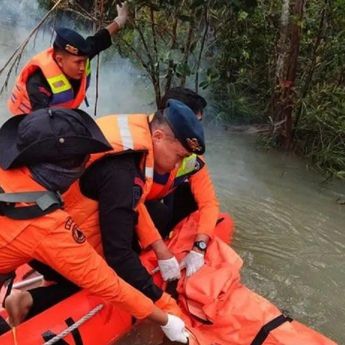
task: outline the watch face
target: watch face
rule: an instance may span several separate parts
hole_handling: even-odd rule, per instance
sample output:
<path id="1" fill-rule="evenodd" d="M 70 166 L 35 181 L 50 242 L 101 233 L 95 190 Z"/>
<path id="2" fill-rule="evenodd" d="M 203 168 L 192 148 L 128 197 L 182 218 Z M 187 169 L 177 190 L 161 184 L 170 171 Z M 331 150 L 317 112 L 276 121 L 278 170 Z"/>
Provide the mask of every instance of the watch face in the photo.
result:
<path id="1" fill-rule="evenodd" d="M 202 250 L 206 250 L 207 246 L 207 244 L 203 241 L 197 241 L 196 243 L 195 241 L 195 245 L 198 249 Z"/>

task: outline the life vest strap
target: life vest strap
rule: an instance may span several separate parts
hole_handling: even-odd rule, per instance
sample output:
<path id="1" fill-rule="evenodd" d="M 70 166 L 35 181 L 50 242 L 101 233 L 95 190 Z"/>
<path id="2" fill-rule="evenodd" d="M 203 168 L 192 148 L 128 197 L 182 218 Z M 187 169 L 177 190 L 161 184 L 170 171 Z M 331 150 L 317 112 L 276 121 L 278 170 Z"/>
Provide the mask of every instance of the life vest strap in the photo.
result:
<path id="1" fill-rule="evenodd" d="M 14 281 L 16 275 L 14 271 L 11 272 L 7 274 L 0 274 L 0 289 L 7 281 L 8 283 L 5 295 L 2 302 L 2 306 L 5 307 L 4 302 L 5 304 L 5 299 L 10 295 Z"/>
<path id="2" fill-rule="evenodd" d="M 52 212 L 58 209 L 63 207 L 63 201 L 60 194 L 58 192 L 46 191 L 39 192 L 30 192 L 8 193 L 0 193 L 0 214 L 8 217 L 12 219 L 22 220 L 35 218 Z M 15 203 L 34 203 L 37 205 L 20 207 L 15 207 Z"/>
<path id="3" fill-rule="evenodd" d="M 1 335 L 11 330 L 11 327 L 10 326 L 2 316 L 0 316 L 0 335 Z"/>
<path id="4" fill-rule="evenodd" d="M 80 333 L 78 329 L 79 328 L 76 328 L 72 330 L 72 334 L 75 344 L 76 345 L 83 345 L 83 341 Z M 66 325 L 70 327 L 76 323 L 74 321 L 71 317 L 65 320 Z"/>
<path id="5" fill-rule="evenodd" d="M 282 314 L 265 324 L 260 330 L 257 334 L 253 341 L 252 341 L 250 345 L 262 345 L 268 336 L 270 332 L 286 322 L 291 322 L 293 319 L 286 315 Z"/>

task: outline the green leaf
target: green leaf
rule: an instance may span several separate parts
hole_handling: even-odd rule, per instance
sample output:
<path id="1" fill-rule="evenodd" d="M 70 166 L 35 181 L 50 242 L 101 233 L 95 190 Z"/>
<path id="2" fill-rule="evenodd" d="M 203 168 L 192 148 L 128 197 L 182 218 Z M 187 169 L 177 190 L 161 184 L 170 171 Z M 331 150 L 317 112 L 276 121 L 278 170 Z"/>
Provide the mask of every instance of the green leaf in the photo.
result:
<path id="1" fill-rule="evenodd" d="M 195 0 L 195 2 L 194 0 L 190 6 L 190 9 L 194 9 L 201 6 L 205 4 L 205 0 Z"/>
<path id="2" fill-rule="evenodd" d="M 209 86 L 209 82 L 206 80 L 201 82 L 200 81 L 199 86 L 204 89 L 205 89 Z"/>
<path id="3" fill-rule="evenodd" d="M 248 13 L 245 11 L 241 10 L 240 12 L 239 10 L 238 17 L 239 21 L 243 21 L 244 20 L 248 17 Z"/>
<path id="4" fill-rule="evenodd" d="M 190 22 L 194 20 L 195 19 L 191 16 L 183 15 L 179 15 L 177 16 L 181 21 L 186 22 Z"/>

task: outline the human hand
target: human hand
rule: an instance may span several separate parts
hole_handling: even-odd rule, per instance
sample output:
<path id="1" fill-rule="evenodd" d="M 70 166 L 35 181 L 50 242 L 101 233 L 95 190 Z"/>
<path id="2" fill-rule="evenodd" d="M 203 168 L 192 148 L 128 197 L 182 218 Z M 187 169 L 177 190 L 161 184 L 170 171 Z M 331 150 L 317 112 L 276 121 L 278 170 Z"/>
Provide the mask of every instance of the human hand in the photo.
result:
<path id="1" fill-rule="evenodd" d="M 162 330 L 167 337 L 170 341 L 175 341 L 186 344 L 188 341 L 188 336 L 189 336 L 184 324 L 183 320 L 178 317 L 174 316 L 175 315 L 168 314 L 168 321 L 166 325 L 162 326 L 161 327 Z"/>
<path id="2" fill-rule="evenodd" d="M 191 250 L 188 254 L 183 260 L 183 264 L 185 265 L 186 269 L 186 276 L 188 277 L 190 276 L 199 270 L 204 264 L 204 254 Z"/>
<path id="3" fill-rule="evenodd" d="M 125 24 L 128 18 L 128 7 L 127 2 L 122 2 L 121 5 L 116 5 L 117 11 L 117 17 L 113 20 L 118 24 L 119 28 L 122 28 Z"/>
<path id="4" fill-rule="evenodd" d="M 180 278 L 180 267 L 178 262 L 175 256 L 171 257 L 172 258 L 162 260 L 158 260 L 158 264 L 162 277 L 164 281 L 170 281 L 175 280 Z"/>

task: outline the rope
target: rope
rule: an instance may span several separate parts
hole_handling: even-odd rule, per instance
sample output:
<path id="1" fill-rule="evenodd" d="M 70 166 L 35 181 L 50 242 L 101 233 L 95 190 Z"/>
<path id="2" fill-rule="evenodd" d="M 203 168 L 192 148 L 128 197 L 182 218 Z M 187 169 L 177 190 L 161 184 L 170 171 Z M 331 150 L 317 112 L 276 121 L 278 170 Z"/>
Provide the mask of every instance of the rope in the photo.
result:
<path id="1" fill-rule="evenodd" d="M 43 344 L 44 345 L 51 345 L 56 343 L 60 340 L 64 338 L 69 334 L 71 333 L 81 325 L 91 318 L 101 310 L 104 306 L 103 304 L 99 304 L 89 312 L 70 326 L 60 333 L 48 341 Z"/>
<path id="2" fill-rule="evenodd" d="M 12 333 L 14 345 L 18 345 L 17 339 L 16 328 L 17 327 L 12 327 Z"/>

